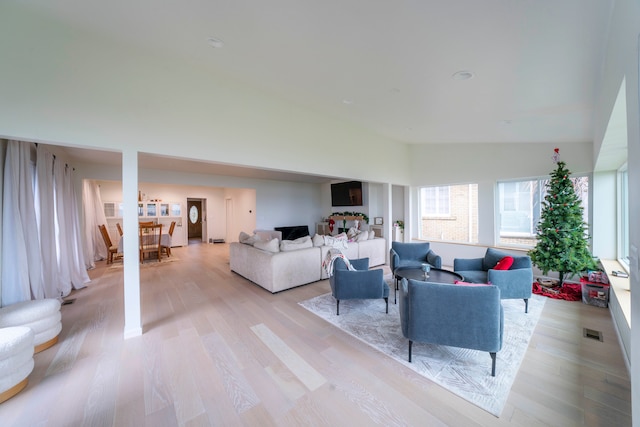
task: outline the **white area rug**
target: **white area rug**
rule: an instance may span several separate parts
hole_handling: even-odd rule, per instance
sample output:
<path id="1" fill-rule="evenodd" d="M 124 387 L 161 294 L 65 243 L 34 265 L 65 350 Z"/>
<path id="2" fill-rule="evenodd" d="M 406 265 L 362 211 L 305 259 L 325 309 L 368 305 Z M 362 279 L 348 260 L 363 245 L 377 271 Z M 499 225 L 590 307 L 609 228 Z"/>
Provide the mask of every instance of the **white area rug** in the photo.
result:
<path id="1" fill-rule="evenodd" d="M 397 304 L 393 304 L 393 295 L 390 294 L 389 314 L 385 314 L 384 300 L 342 300 L 340 304 L 340 315 L 336 316 L 336 300 L 328 293 L 299 303 L 305 308 L 327 321 L 452 392 L 496 416 L 500 416 L 528 346 L 530 339 L 544 307 L 545 298 L 535 295 L 529 300 L 529 313 L 524 313 L 524 302 L 520 300 L 503 300 L 504 314 L 504 328 L 503 349 L 497 354 L 496 377 L 491 377 L 491 359 L 489 353 L 474 350 L 420 343 L 413 343 L 412 363 L 408 363 L 408 341 L 402 334 Z M 393 286 L 388 279 L 392 294 Z"/>

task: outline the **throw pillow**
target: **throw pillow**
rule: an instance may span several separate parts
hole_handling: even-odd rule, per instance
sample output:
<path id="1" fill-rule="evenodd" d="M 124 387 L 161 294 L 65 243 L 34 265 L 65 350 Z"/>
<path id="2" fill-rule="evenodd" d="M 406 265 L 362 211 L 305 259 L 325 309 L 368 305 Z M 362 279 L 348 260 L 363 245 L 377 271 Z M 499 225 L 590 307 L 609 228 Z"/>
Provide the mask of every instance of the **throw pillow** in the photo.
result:
<path id="1" fill-rule="evenodd" d="M 475 283 L 460 281 L 456 281 L 454 282 L 456 285 L 467 286 L 472 286 L 470 287 L 477 286 L 488 286 L 492 285 L 489 283 Z"/>
<path id="2" fill-rule="evenodd" d="M 499 261 L 493 269 L 496 270 L 509 270 L 513 264 L 514 261 L 513 257 L 509 256 L 505 256 Z"/>
<path id="3" fill-rule="evenodd" d="M 376 236 L 375 237 L 375 232 L 374 230 L 370 230 L 369 233 L 369 240 L 371 240 L 375 238 Z"/>
<path id="4" fill-rule="evenodd" d="M 358 242 L 365 241 L 369 239 L 369 233 L 367 232 L 363 232 L 361 233 L 360 233 L 356 236 L 355 241 Z"/>
<path id="5" fill-rule="evenodd" d="M 293 240 L 283 240 L 280 244 L 280 251 L 284 252 L 296 250 L 313 247 L 313 244 L 311 240 L 310 236 L 306 236 Z"/>
<path id="6" fill-rule="evenodd" d="M 248 234 L 244 232 L 240 232 L 239 238 L 239 242 L 245 244 L 252 245 L 256 244 L 254 243 L 260 239 L 255 235 L 251 236 Z"/>
<path id="7" fill-rule="evenodd" d="M 255 242 L 254 247 L 262 250 L 275 253 L 279 252 L 279 243 L 277 238 L 274 238 L 268 241 L 264 241 L 260 240 Z"/>
<path id="8" fill-rule="evenodd" d="M 316 233 L 313 237 L 312 240 L 313 246 L 316 247 L 320 247 L 324 245 L 325 241 L 324 236 Z"/>
<path id="9" fill-rule="evenodd" d="M 254 230 L 254 234 L 258 237 L 256 238 L 260 240 L 268 241 L 274 238 L 278 238 L 279 241 L 281 238 L 281 232 L 280 232 L 273 230 Z"/>

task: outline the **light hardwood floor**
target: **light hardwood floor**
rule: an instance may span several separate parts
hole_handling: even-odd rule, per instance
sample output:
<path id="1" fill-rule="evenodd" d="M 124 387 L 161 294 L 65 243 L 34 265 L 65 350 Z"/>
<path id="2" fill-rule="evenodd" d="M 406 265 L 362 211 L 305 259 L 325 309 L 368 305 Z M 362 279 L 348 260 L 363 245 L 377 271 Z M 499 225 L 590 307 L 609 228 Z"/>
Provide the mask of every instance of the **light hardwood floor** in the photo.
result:
<path id="1" fill-rule="evenodd" d="M 273 295 L 229 271 L 227 244 L 204 244 L 172 249 L 175 261 L 141 269 L 143 336 L 123 340 L 123 288 L 122 268 L 107 268 L 102 261 L 90 274 L 93 283 L 67 297 L 75 302 L 62 308 L 63 329 L 58 344 L 35 356 L 35 366 L 26 389 L 0 406 L 0 426 L 270 426 L 325 425 L 329 426 L 400 425 L 423 426 L 580 425 L 631 426 L 630 381 L 608 310 L 574 302 L 548 300 L 502 414 L 499 419 L 427 380 L 334 327 L 299 306 L 298 302 L 330 291 L 326 280 Z M 603 332 L 603 343 L 581 336 L 584 327 Z"/>

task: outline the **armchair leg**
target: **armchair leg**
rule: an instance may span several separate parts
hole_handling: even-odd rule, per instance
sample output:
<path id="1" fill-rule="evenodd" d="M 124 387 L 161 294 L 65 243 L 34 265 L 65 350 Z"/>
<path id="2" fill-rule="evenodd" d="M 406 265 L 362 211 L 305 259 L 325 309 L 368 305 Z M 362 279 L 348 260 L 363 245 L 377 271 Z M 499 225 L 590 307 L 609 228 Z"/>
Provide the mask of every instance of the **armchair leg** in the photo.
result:
<path id="1" fill-rule="evenodd" d="M 492 359 L 492 376 L 495 377 L 496 363 L 496 352 L 490 352 L 490 355 Z"/>
<path id="2" fill-rule="evenodd" d="M 386 297 L 384 298 L 386 305 L 386 314 L 388 314 L 388 297 Z"/>
<path id="3" fill-rule="evenodd" d="M 398 279 L 396 276 L 395 281 L 394 298 L 394 304 L 397 304 L 397 299 L 398 283 Z"/>
<path id="4" fill-rule="evenodd" d="M 408 349 L 408 360 L 411 364 L 412 360 L 412 340 L 409 340 Z"/>
<path id="5" fill-rule="evenodd" d="M 336 308 L 336 315 L 339 315 L 339 300 L 336 300 L 337 303 Z"/>
<path id="6" fill-rule="evenodd" d="M 525 313 L 528 313 L 528 298 L 526 298 L 524 299 L 525 305 Z"/>

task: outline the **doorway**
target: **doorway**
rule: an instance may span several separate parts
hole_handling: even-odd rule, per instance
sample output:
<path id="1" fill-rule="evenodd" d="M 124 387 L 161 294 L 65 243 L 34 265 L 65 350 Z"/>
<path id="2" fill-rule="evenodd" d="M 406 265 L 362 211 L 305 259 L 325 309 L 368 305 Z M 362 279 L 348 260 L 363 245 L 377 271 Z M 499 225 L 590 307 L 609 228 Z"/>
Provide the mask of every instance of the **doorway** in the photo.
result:
<path id="1" fill-rule="evenodd" d="M 203 226 L 206 225 L 206 216 L 205 209 L 206 199 L 187 198 L 187 205 L 188 227 L 188 244 L 197 244 L 206 241 L 206 228 Z"/>

